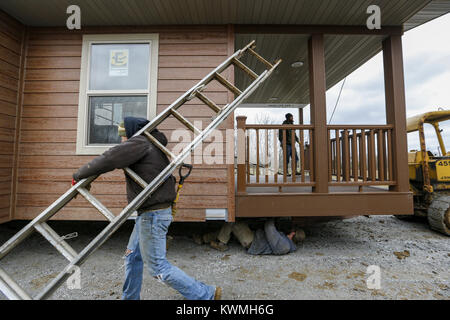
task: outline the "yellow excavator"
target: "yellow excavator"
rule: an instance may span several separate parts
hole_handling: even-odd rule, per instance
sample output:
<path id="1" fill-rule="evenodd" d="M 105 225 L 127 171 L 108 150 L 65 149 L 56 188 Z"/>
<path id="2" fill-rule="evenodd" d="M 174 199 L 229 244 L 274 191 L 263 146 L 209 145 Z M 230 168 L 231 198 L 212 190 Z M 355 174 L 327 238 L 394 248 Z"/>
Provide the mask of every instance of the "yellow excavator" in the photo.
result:
<path id="1" fill-rule="evenodd" d="M 409 170 L 410 188 L 414 196 L 414 215 L 423 217 L 427 217 L 430 227 L 434 230 L 450 236 L 450 154 L 445 147 L 442 131 L 439 127 L 439 123 L 450 120 L 450 110 L 439 110 L 414 116 L 407 119 L 407 133 L 418 131 L 420 144 L 420 150 L 411 150 L 408 154 L 408 164 Z M 424 127 L 425 122 L 434 126 L 440 149 L 440 154 L 436 155 L 427 149 L 425 140 Z M 448 143 L 448 136 L 446 140 Z"/>

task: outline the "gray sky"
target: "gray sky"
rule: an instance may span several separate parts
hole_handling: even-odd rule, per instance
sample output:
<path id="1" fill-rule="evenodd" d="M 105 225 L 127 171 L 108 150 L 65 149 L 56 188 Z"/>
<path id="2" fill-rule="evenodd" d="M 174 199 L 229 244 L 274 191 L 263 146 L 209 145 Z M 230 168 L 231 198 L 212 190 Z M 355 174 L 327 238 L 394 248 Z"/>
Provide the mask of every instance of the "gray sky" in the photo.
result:
<path id="1" fill-rule="evenodd" d="M 430 111 L 437 110 L 439 107 L 450 110 L 450 13 L 407 32 L 403 37 L 403 50 L 404 62 L 407 117 Z M 385 109 L 382 53 L 379 53 L 366 63 L 347 77 L 341 96 L 334 115 L 331 124 L 385 124 Z M 257 115 L 268 113 L 275 123 L 281 123 L 284 119 L 284 114 L 291 111 L 297 124 L 297 109 L 248 109 L 240 108 L 234 114 L 239 115 L 247 115 L 247 123 L 256 123 Z M 339 93 L 342 81 L 327 91 L 327 121 L 329 121 Z M 433 152 L 437 152 L 438 144 L 434 134 L 434 130 L 430 126 L 425 132 L 428 146 Z M 440 125 L 444 130 L 444 141 L 447 147 L 450 148 L 450 120 Z M 418 148 L 418 133 L 410 133 L 408 137 L 409 149 Z M 309 123 L 309 105 L 305 110 L 305 122 Z"/>

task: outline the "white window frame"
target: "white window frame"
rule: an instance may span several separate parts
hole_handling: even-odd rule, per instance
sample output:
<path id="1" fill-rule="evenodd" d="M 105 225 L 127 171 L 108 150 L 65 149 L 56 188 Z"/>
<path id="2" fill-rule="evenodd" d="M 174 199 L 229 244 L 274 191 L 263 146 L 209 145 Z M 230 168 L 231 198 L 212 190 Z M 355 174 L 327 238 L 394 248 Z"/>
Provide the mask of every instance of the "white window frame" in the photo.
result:
<path id="1" fill-rule="evenodd" d="M 149 120 L 156 116 L 157 106 L 157 83 L 158 61 L 159 34 L 97 34 L 95 35 L 83 35 L 81 67 L 79 95 L 78 116 L 76 151 L 76 155 L 99 155 L 114 145 L 88 145 L 88 120 L 89 96 L 114 96 L 147 95 L 147 116 Z M 150 46 L 150 55 L 148 87 L 146 90 L 89 90 L 90 59 L 92 44 L 109 44 L 132 43 L 148 43 Z"/>

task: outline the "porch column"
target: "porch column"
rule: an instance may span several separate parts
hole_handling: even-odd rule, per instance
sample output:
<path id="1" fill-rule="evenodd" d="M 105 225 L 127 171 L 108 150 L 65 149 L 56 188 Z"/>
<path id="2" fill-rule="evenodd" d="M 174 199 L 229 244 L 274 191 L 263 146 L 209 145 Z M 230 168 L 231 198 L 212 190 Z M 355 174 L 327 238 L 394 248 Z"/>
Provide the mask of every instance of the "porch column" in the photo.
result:
<path id="1" fill-rule="evenodd" d="M 406 117 L 405 94 L 401 35 L 392 35 L 383 41 L 383 51 L 385 90 L 386 118 L 387 124 L 393 124 L 392 142 L 393 176 L 391 179 L 398 183 L 394 186 L 390 186 L 390 190 L 401 192 L 409 192 L 409 186 L 407 144 Z"/>
<path id="2" fill-rule="evenodd" d="M 309 59 L 309 91 L 310 101 L 311 123 L 314 127 L 312 153 L 313 151 L 313 163 L 309 164 L 313 167 L 314 177 L 316 184 L 313 188 L 313 192 L 322 193 L 328 193 L 328 161 L 326 111 L 326 82 L 325 69 L 324 46 L 324 39 L 323 34 L 313 34 L 309 40 L 308 45 Z"/>
<path id="3" fill-rule="evenodd" d="M 245 160 L 246 162 L 245 156 L 246 152 L 245 139 L 245 127 L 247 116 L 236 116 L 237 126 L 237 193 L 246 193 L 246 179 Z"/>

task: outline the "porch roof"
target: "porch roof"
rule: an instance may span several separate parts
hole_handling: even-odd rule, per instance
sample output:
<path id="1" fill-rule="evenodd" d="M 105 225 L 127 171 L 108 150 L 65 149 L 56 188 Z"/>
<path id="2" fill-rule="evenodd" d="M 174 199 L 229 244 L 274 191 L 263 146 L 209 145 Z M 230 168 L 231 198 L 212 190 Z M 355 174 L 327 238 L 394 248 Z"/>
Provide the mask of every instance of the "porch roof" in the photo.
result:
<path id="1" fill-rule="evenodd" d="M 199 0 L 193 1 L 175 0 L 40 0 L 1 0 L 0 8 L 26 25 L 35 26 L 64 26 L 67 18 L 66 8 L 71 5 L 79 5 L 82 12 L 82 22 L 84 26 L 137 25 L 222 24 L 272 24 L 317 25 L 365 25 L 367 17 L 366 10 L 368 6 L 375 4 L 380 6 L 382 14 L 382 24 L 386 26 L 399 26 L 404 25 L 408 29 L 428 21 L 449 11 L 449 1 L 441 0 L 399 0 L 395 1 L 365 0 L 346 0 L 345 4 L 339 0 L 318 1 L 304 0 L 267 0 L 251 1 L 229 0 Z"/>
<path id="2" fill-rule="evenodd" d="M 294 29 L 283 33 L 283 27 L 276 30 L 270 27 L 292 26 L 325 27 L 331 32 L 325 36 L 326 82 L 327 89 L 333 86 L 368 60 L 381 50 L 381 43 L 387 32 L 371 33 L 365 26 L 368 15 L 365 11 L 369 5 L 376 4 L 381 8 L 382 27 L 392 26 L 405 31 L 450 12 L 450 0 L 400 0 L 396 1 L 370 0 L 348 0 L 344 2 L 340 0 L 317 1 L 307 0 L 268 0 L 250 1 L 228 0 L 198 0 L 194 1 L 172 0 L 1 0 L 0 7 L 4 11 L 26 25 L 40 27 L 65 26 L 67 17 L 66 8 L 73 4 L 79 5 L 81 9 L 82 28 L 92 26 L 161 25 L 215 25 L 232 24 L 236 25 L 236 48 L 241 47 L 253 39 L 257 39 L 257 51 L 264 56 L 274 60 L 281 57 L 284 61 L 275 74 L 248 99 L 245 103 L 309 104 L 307 47 L 308 27 L 296 34 Z M 328 26 L 363 27 L 364 33 L 352 32 L 342 35 Z M 243 86 L 247 83 L 244 75 L 237 73 L 235 79 L 237 86 Z M 295 69 L 290 66 L 295 61 L 303 61 L 303 67 Z M 256 68 L 256 61 L 247 61 L 251 67 Z M 255 31 L 244 27 L 258 25 Z"/>

